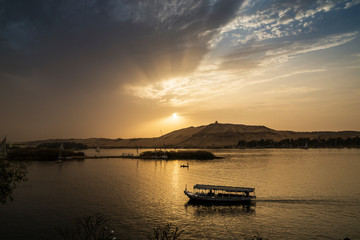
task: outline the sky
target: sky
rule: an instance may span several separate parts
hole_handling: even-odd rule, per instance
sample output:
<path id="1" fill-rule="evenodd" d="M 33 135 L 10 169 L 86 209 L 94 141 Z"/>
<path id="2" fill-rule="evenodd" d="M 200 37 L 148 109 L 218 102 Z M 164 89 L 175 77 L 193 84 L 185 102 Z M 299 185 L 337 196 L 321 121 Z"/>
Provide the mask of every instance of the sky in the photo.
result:
<path id="1" fill-rule="evenodd" d="M 94 137 L 117 138 L 154 137 L 182 128 L 209 124 L 213 122 L 266 126 L 278 130 L 309 131 L 323 131 L 360 130 L 360 0 L 327 1 L 323 0 L 223 0 L 197 1 L 175 0 L 171 1 L 155 0 L 62 0 L 0 0 L 0 136 L 5 136 L 11 141 L 23 141 L 54 138 L 87 138 Z"/>

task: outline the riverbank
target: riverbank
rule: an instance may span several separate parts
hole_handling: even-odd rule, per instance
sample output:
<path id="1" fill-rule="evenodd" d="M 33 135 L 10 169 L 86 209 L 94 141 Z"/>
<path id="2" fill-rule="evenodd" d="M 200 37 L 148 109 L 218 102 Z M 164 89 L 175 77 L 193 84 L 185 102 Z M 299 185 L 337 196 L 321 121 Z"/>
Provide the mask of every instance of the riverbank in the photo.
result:
<path id="1" fill-rule="evenodd" d="M 208 151 L 202 150 L 190 150 L 188 151 L 146 151 L 141 153 L 139 157 L 142 159 L 156 159 L 177 160 L 187 160 L 191 159 L 200 160 L 211 160 L 217 158 L 214 154 Z"/>
<path id="2" fill-rule="evenodd" d="M 59 150 L 57 149 L 48 148 L 40 149 L 25 148 L 23 149 L 13 149 L 9 150 L 7 157 L 8 160 L 25 161 L 51 161 L 58 160 L 59 158 Z M 85 158 L 85 156 L 84 152 L 75 151 L 71 150 L 62 150 L 61 155 L 62 159 L 65 160 L 81 160 Z"/>
<path id="3" fill-rule="evenodd" d="M 146 159 L 151 160 L 151 159 L 174 160 L 209 160 L 221 158 L 216 156 L 212 153 L 208 151 L 202 150 L 166 151 L 146 151 L 139 154 L 125 153 L 121 155 L 104 155 L 86 156 L 84 152 L 69 150 L 63 150 L 61 153 L 62 157 L 60 158 L 63 160 L 80 160 L 89 159 L 112 158 L 119 158 L 142 159 Z M 59 159 L 59 150 L 50 148 L 38 149 L 33 149 L 27 148 L 25 149 L 13 149 L 8 152 L 8 160 L 25 161 L 54 161 Z"/>
<path id="4" fill-rule="evenodd" d="M 139 154 L 141 155 L 127 154 L 118 155 L 106 156 L 96 156 L 98 155 L 92 156 L 85 156 L 85 158 L 93 159 L 106 158 L 128 158 L 133 159 L 154 160 L 152 159 L 159 160 L 209 160 L 222 158 L 216 156 L 212 153 L 208 151 L 202 150 L 197 150 L 175 151 L 163 151 L 159 150 L 161 151 L 146 151 Z"/>

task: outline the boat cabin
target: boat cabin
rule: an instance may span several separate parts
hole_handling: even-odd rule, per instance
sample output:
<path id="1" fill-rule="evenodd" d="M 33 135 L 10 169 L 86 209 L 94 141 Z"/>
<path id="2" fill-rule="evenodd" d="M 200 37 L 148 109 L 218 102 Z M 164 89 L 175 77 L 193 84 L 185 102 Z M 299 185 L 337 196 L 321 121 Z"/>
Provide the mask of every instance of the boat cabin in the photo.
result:
<path id="1" fill-rule="evenodd" d="M 185 190 L 185 194 L 192 200 L 215 201 L 248 201 L 256 199 L 255 192 L 255 188 L 243 187 L 222 186 L 212 185 L 208 185 L 196 184 L 193 188 L 193 192 L 188 192 L 190 191 Z"/>

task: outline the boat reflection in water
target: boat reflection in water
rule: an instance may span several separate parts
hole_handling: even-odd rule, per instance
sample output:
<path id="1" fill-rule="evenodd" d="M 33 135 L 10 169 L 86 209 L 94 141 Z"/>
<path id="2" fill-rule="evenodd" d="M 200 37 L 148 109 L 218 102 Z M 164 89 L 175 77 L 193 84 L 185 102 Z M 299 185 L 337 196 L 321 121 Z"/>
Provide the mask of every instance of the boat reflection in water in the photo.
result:
<path id="1" fill-rule="evenodd" d="M 255 213 L 255 211 L 256 203 L 254 202 L 233 203 L 225 202 L 212 202 L 210 203 L 190 200 L 185 204 L 185 208 L 187 212 L 188 211 L 192 212 L 193 210 L 194 215 L 198 216 L 213 215 L 233 216 L 240 215 L 249 216 Z"/>

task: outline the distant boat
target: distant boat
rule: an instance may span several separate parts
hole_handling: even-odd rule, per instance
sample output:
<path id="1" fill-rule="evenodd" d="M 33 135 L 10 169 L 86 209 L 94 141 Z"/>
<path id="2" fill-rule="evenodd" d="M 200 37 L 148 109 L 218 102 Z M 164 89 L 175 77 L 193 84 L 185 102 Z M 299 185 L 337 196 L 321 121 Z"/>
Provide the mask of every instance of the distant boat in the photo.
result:
<path id="1" fill-rule="evenodd" d="M 186 188 L 184 192 L 192 201 L 211 202 L 223 202 L 227 203 L 244 202 L 248 202 L 252 201 L 256 199 L 255 192 L 255 188 L 241 187 L 224 186 L 210 185 L 205 185 L 197 184 L 193 186 L 194 192 L 190 192 Z"/>
<path id="2" fill-rule="evenodd" d="M 59 148 L 59 152 L 58 159 L 56 162 L 57 163 L 61 163 L 64 158 L 63 155 L 63 153 L 64 147 L 62 142 Z"/>
<path id="3" fill-rule="evenodd" d="M 179 167 L 183 168 L 189 168 L 189 164 L 187 162 L 187 165 L 184 164 Z"/>

